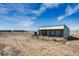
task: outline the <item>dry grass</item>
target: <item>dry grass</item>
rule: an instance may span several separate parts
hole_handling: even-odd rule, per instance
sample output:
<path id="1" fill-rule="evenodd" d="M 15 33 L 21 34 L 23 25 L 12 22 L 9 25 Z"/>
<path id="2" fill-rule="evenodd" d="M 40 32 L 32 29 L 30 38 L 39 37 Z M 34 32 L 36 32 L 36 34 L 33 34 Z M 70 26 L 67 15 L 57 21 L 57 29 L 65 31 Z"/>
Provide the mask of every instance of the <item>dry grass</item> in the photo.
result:
<path id="1" fill-rule="evenodd" d="M 38 37 L 34 37 L 33 38 L 32 33 L 24 32 L 25 33 L 20 33 L 14 32 L 16 33 L 12 32 L 14 33 L 5 32 L 7 33 L 0 33 L 0 55 L 5 56 L 31 56 L 29 55 L 34 56 L 72 56 L 79 55 L 79 42 L 78 44 L 79 40 L 74 40 L 64 41 L 63 38 L 59 38 L 61 39 L 57 38 L 47 37 L 48 36 L 44 37 L 40 36 Z M 78 33 L 77 35 L 79 35 Z"/>

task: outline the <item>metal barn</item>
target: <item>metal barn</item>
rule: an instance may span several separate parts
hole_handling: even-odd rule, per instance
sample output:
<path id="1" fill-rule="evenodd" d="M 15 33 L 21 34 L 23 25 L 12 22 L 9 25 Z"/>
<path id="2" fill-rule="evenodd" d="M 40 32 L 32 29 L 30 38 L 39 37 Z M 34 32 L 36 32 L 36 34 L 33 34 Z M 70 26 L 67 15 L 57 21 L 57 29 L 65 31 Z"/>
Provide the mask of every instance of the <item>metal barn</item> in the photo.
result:
<path id="1" fill-rule="evenodd" d="M 51 26 L 43 26 L 38 28 L 38 35 L 48 36 L 57 37 L 62 37 L 66 39 L 69 37 L 70 32 L 69 28 L 65 25 L 55 25 Z"/>

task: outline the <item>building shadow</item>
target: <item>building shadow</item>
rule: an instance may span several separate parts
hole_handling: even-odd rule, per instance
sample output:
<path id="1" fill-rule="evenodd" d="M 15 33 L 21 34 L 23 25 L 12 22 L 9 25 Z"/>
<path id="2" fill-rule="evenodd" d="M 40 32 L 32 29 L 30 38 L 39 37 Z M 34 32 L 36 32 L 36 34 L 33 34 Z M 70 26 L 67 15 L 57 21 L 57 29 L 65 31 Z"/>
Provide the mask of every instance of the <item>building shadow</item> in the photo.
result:
<path id="1" fill-rule="evenodd" d="M 75 40 L 79 40 L 79 38 L 77 37 L 70 36 L 68 39 L 70 41 Z"/>

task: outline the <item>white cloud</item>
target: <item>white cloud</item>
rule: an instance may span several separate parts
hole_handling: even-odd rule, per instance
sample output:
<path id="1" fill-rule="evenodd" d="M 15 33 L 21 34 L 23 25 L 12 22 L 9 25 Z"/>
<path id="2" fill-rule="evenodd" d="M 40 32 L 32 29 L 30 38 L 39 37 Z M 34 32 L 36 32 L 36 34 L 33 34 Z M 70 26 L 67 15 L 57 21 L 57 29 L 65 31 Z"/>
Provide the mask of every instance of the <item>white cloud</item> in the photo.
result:
<path id="1" fill-rule="evenodd" d="M 32 13 L 33 10 L 29 9 L 31 8 L 25 9 L 25 5 L 21 4 L 19 4 L 15 3 L 17 4 L 12 3 L 14 4 L 10 4 L 4 5 L 6 4 L 0 4 L 0 14 L 4 14 L 0 16 L 0 20 L 1 18 L 3 22 L 4 21 L 8 23 L 12 23 L 19 26 L 23 27 L 27 28 L 25 27 L 31 27 L 34 23 L 35 18 L 36 20 L 36 16 L 33 16 L 29 17 L 28 15 L 24 16 L 24 15 L 28 13 L 28 14 L 31 13 Z M 15 14 L 13 14 L 9 16 L 7 16 L 11 13 L 9 12 L 13 12 L 11 11 L 15 11 Z M 28 3 L 27 6 L 29 6 Z M 29 11 L 30 11 L 31 12 L 29 12 Z"/>
<path id="2" fill-rule="evenodd" d="M 5 7 L 2 9 L 0 9 L 1 13 L 6 15 L 4 16 L 0 16 L 0 18 L 2 18 L 4 20 L 8 23 L 9 21 L 9 23 L 13 23 L 20 26 L 27 27 L 31 27 L 34 23 L 35 21 L 34 20 L 40 15 L 48 9 L 51 8 L 58 7 L 59 4 L 57 3 L 46 3 L 42 4 L 38 10 L 30 9 L 30 6 L 28 4 L 26 5 L 20 4 L 16 4 L 12 3 L 14 4 L 10 4 L 4 5 L 6 4 L 1 4 L 0 6 Z M 8 17 L 7 15 L 11 14 L 9 13 L 11 12 L 14 11 L 16 12 Z M 25 14 L 35 14 L 31 17 Z M 24 9 L 26 8 L 24 7 L 29 7 L 29 8 Z M 1 8 L 2 7 L 0 7 L 0 8 Z M 6 13 L 7 14 L 5 14 L 5 13 Z M 26 15 L 26 16 L 25 17 L 25 15 Z"/>
<path id="3" fill-rule="evenodd" d="M 0 4 L 0 14 L 4 14 L 1 16 L 0 17 L 4 21 L 8 23 L 12 23 L 14 24 L 25 28 L 28 28 L 31 27 L 34 23 L 36 18 L 36 19 L 38 16 L 41 15 L 43 12 L 45 12 L 48 8 L 54 8 L 54 7 L 58 7 L 59 4 L 56 3 L 56 4 L 55 3 L 45 3 L 40 6 L 40 8 L 38 10 L 30 9 L 30 6 L 28 4 L 27 5 L 19 4 L 16 3 L 15 4 L 13 3 L 13 4 Z M 15 13 L 12 14 L 12 15 L 8 16 L 11 12 L 15 11 Z M 31 16 L 29 16 L 25 14 L 35 14 Z M 27 8 L 24 8 L 27 7 Z M 26 15 L 26 16 L 25 15 Z"/>
<path id="4" fill-rule="evenodd" d="M 21 17 L 19 22 L 18 20 L 18 25 L 20 25 L 24 27 L 29 27 L 33 25 L 34 23 L 34 19 L 30 17 L 31 18 L 27 17 L 22 17 Z"/>
<path id="5" fill-rule="evenodd" d="M 47 8 L 49 8 L 58 7 L 59 3 L 46 3 L 41 6 L 43 6 Z"/>
<path id="6" fill-rule="evenodd" d="M 73 12 L 73 7 L 72 9 L 70 5 L 68 5 L 65 11 L 65 15 L 71 15 Z"/>
<path id="7" fill-rule="evenodd" d="M 60 16 L 56 19 L 59 21 L 63 20 L 65 17 L 66 16 Z"/>
<path id="8" fill-rule="evenodd" d="M 69 4 L 67 7 L 65 11 L 65 14 L 61 16 L 58 17 L 57 20 L 60 21 L 67 17 L 68 16 L 69 16 L 79 11 L 79 4 L 77 4 L 73 9 Z"/>
<path id="9" fill-rule="evenodd" d="M 6 23 L 11 23 L 12 25 L 12 23 L 16 25 L 16 26 L 20 26 L 24 28 L 26 28 L 32 26 L 34 23 L 34 18 L 30 17 L 18 16 L 14 17 L 16 16 L 9 17 L 5 16 L 1 16 L 0 18 L 4 20 L 2 21 L 8 22 Z"/>
<path id="10" fill-rule="evenodd" d="M 15 9 L 17 11 L 17 13 L 15 13 L 15 17 L 16 15 L 25 15 L 25 14 L 31 13 L 32 10 L 30 8 L 25 8 L 25 7 L 29 7 L 29 4 L 25 5 L 21 3 L 18 4 L 18 3 L 7 4 L 12 7 L 12 9 Z M 11 9 L 11 8 L 10 9 Z"/>
<path id="11" fill-rule="evenodd" d="M 0 14 L 7 14 L 7 9 L 3 7 L 1 7 L 0 10 Z"/>
<path id="12" fill-rule="evenodd" d="M 46 3 L 42 4 L 40 8 L 37 10 L 36 10 L 32 12 L 38 16 L 44 12 L 49 8 L 59 7 L 57 6 L 60 4 L 56 3 Z"/>

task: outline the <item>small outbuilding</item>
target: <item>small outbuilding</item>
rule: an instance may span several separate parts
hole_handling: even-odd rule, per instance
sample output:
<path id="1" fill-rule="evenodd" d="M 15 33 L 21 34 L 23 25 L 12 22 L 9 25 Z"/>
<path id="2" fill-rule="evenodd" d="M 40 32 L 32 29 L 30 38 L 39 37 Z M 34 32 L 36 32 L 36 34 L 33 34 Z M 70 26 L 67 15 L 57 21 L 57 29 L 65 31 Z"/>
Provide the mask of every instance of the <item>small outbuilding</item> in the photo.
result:
<path id="1" fill-rule="evenodd" d="M 43 26 L 38 28 L 38 35 L 48 36 L 57 37 L 62 37 L 66 39 L 69 38 L 70 31 L 68 27 L 65 25 L 55 25 L 51 26 Z"/>

